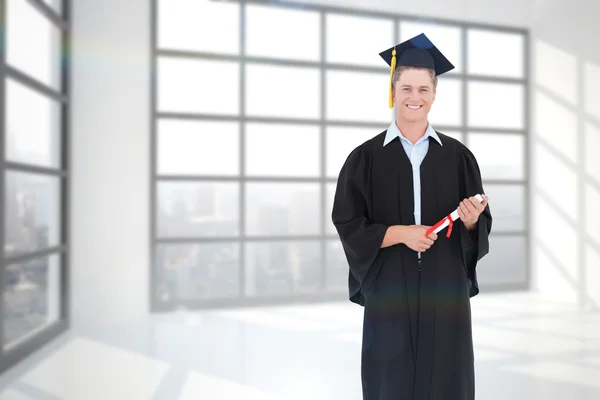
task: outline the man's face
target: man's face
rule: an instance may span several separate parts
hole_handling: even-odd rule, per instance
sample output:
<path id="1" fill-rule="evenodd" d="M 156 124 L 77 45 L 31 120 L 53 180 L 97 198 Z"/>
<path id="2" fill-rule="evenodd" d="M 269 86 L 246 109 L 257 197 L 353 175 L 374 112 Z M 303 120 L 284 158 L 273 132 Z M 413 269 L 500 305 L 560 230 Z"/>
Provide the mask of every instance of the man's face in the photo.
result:
<path id="1" fill-rule="evenodd" d="M 428 114 L 435 99 L 435 92 L 430 72 L 423 69 L 409 69 L 402 72 L 399 79 L 396 83 L 395 89 L 393 94 L 398 113 L 398 117 L 404 120 L 414 122 L 414 121 L 427 120 Z"/>

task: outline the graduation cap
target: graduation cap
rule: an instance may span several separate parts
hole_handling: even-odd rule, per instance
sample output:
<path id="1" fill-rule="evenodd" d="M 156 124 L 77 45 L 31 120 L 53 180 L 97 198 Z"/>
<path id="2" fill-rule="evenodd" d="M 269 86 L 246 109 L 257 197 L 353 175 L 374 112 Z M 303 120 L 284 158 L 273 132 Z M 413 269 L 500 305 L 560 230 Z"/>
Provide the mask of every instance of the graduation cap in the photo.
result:
<path id="1" fill-rule="evenodd" d="M 453 64 L 446 58 L 424 33 L 422 33 L 410 39 L 384 51 L 379 54 L 391 68 L 390 75 L 389 102 L 389 107 L 393 109 L 392 85 L 391 81 L 395 70 L 397 66 L 425 67 L 434 70 L 436 75 L 440 75 L 455 68 Z"/>

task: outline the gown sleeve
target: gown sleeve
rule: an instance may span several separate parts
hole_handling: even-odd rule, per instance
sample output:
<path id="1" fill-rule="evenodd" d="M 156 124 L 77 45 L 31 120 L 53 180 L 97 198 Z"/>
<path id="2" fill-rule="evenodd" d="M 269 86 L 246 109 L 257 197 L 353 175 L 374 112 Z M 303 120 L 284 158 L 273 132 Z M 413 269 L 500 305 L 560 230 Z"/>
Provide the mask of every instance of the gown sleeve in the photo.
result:
<path id="1" fill-rule="evenodd" d="M 463 255 L 467 270 L 469 281 L 469 293 L 470 297 L 476 296 L 479 292 L 476 269 L 477 264 L 489 251 L 489 236 L 492 226 L 492 215 L 488 204 L 484 210 L 480 215 L 475 229 L 471 231 L 467 230 L 464 224 L 460 224 L 461 228 L 461 242 Z M 484 194 L 480 169 L 474 155 L 465 147 L 460 155 L 459 165 L 461 188 L 461 200 L 472 196 L 476 194 Z"/>
<path id="2" fill-rule="evenodd" d="M 350 268 L 349 281 L 350 300 L 364 306 L 364 300 L 360 291 L 379 252 L 385 235 L 389 225 L 372 222 L 371 171 L 371 156 L 363 144 L 351 152 L 340 171 L 334 197 L 332 213 L 332 221 L 335 226 L 342 244 Z"/>

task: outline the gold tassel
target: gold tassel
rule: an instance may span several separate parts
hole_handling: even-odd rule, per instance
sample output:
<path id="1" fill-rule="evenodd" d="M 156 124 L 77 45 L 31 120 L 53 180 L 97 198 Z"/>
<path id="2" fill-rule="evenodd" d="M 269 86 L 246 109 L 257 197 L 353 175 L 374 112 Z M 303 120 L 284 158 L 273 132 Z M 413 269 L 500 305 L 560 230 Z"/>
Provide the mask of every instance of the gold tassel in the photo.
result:
<path id="1" fill-rule="evenodd" d="M 396 63 L 396 51 L 397 50 L 393 49 L 392 54 L 391 67 L 390 76 L 389 97 L 389 107 L 391 110 L 394 106 L 394 102 L 392 89 L 392 83 L 393 75 L 395 71 Z"/>

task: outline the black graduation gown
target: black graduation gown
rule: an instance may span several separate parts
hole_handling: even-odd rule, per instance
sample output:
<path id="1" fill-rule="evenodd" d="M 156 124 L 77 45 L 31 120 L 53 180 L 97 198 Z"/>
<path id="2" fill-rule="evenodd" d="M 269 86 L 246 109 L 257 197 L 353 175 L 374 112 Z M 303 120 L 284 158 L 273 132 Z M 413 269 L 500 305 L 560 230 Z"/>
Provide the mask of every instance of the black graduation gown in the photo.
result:
<path id="1" fill-rule="evenodd" d="M 364 400 L 474 400 L 474 360 L 471 327 L 470 298 L 479 293 L 476 272 L 477 261 L 488 253 L 492 219 L 489 206 L 481 213 L 476 230 L 468 232 L 460 220 L 455 221 L 450 238 L 446 238 L 447 228 L 439 233 L 435 244 L 421 255 L 421 273 L 419 269 L 417 253 L 404 244 L 380 248 L 387 228 L 392 225 L 415 225 L 412 166 L 398 137 L 383 147 L 386 130 L 352 151 L 340 171 L 333 204 L 332 219 L 341 240 L 349 265 L 349 300 L 364 307 L 361 370 Z M 459 141 L 438 132 L 443 146 L 430 137 L 428 152 L 421 165 L 421 224 L 432 226 L 457 208 L 462 199 L 484 193 L 479 168 L 474 155 Z"/>

